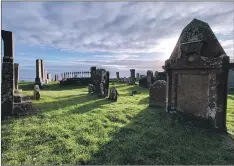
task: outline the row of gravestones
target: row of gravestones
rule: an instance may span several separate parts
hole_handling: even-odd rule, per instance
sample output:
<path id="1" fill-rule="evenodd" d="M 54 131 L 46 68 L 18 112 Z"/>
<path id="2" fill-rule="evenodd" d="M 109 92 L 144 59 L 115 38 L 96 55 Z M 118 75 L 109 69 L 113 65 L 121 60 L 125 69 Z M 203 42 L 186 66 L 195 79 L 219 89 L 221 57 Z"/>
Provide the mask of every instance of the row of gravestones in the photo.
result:
<path id="1" fill-rule="evenodd" d="M 165 61 L 165 64 L 162 69 L 165 69 L 167 80 L 158 80 L 151 84 L 149 90 L 149 106 L 161 106 L 165 108 L 168 113 L 177 113 L 194 117 L 199 119 L 208 121 L 211 126 L 221 131 L 227 131 L 226 124 L 226 118 L 227 96 L 228 86 L 232 88 L 234 76 L 233 73 L 234 63 L 230 63 L 229 56 L 227 56 L 208 24 L 200 20 L 194 19 L 184 28 L 169 59 Z M 229 83 L 228 80 L 228 73 L 229 75 Z M 147 78 L 144 79 L 148 82 Z M 152 75 L 151 71 L 149 75 Z"/>
<path id="2" fill-rule="evenodd" d="M 39 59 L 37 59 L 36 62 L 36 73 L 35 84 L 33 85 L 37 85 L 41 88 L 44 84 L 48 84 L 51 80 L 52 82 L 52 78 L 50 73 L 47 73 L 47 70 L 45 70 L 44 64 L 43 60 Z"/>
<path id="3" fill-rule="evenodd" d="M 2 65 L 2 73 L 1 94 L 1 119 L 3 119 L 8 116 L 14 115 L 19 112 L 24 112 L 31 108 L 32 107 L 31 102 L 31 100 L 25 99 L 27 100 L 23 100 L 23 96 L 21 94 L 22 89 L 18 89 L 19 77 L 19 64 L 15 63 L 14 62 L 14 45 L 13 36 L 12 32 L 3 30 L 2 29 L 1 34 L 3 41 L 4 53 Z"/>

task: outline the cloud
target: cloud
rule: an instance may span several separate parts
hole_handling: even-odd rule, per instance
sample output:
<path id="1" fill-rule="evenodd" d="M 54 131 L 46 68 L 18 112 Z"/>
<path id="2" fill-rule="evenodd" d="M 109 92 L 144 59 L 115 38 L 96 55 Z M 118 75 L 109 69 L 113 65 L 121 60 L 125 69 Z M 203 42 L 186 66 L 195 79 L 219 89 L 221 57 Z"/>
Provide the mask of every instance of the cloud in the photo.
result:
<path id="1" fill-rule="evenodd" d="M 18 43 L 30 46 L 37 46 L 45 49 L 49 47 L 63 51 L 65 58 L 59 58 L 55 63 L 49 60 L 44 60 L 49 64 L 55 68 L 59 63 L 59 59 L 65 59 L 69 52 L 87 52 L 92 53 L 94 60 L 92 61 L 83 59 L 79 61 L 74 59 L 61 63 L 62 66 L 83 65 L 89 66 L 95 64 L 104 66 L 113 70 L 123 70 L 127 71 L 130 68 L 137 68 L 142 71 L 148 69 L 160 69 L 163 63 L 170 55 L 174 47 L 183 28 L 194 18 L 202 20 L 209 24 L 220 41 L 226 52 L 229 56 L 233 56 L 233 33 L 234 7 L 233 2 L 172 2 L 68 2 L 2 2 L 2 25 L 3 29 L 13 31 L 16 44 Z M 95 53 L 102 53 L 96 56 Z"/>
<path id="2" fill-rule="evenodd" d="M 230 34 L 233 30 L 233 22 L 231 21 L 233 17 L 233 7 L 232 3 L 215 3 L 209 2 L 199 3 L 189 2 L 180 4 L 171 2 L 164 3 L 158 2 L 150 2 L 144 3 L 138 2 L 126 3 L 114 2 L 110 3 L 104 2 L 73 2 L 67 3 L 57 2 L 3 2 L 3 28 L 11 30 L 15 33 L 17 39 L 25 43 L 33 45 L 49 45 L 59 49 L 76 51 L 93 52 L 97 51 L 119 53 L 145 53 L 157 52 L 169 56 L 168 53 L 172 51 L 174 42 L 171 42 L 169 51 L 163 51 L 170 39 L 175 41 L 178 37 L 183 27 L 191 21 L 195 17 L 208 22 L 217 34 Z"/>

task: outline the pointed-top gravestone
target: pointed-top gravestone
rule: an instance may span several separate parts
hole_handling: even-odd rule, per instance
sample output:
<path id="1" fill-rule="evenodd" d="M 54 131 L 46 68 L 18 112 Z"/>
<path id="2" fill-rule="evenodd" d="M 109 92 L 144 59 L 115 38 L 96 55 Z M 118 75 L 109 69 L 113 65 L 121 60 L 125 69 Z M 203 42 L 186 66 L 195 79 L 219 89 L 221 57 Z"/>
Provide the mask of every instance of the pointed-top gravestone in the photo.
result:
<path id="1" fill-rule="evenodd" d="M 184 28 L 169 59 L 165 61 L 165 66 L 163 66 L 167 74 L 167 97 L 166 110 L 169 112 L 178 112 L 189 115 L 192 115 L 209 121 L 212 126 L 226 132 L 226 116 L 227 94 L 227 84 L 228 72 L 229 58 L 222 47 L 208 24 L 195 18 Z"/>
<path id="2" fill-rule="evenodd" d="M 225 54 L 225 52 L 210 27 L 207 23 L 197 19 L 193 19 L 183 30 L 170 57 L 169 59 L 178 59 L 182 56 L 189 56 L 189 54 L 193 53 L 197 55 L 197 56 L 215 58 L 219 57 L 224 54 Z"/>

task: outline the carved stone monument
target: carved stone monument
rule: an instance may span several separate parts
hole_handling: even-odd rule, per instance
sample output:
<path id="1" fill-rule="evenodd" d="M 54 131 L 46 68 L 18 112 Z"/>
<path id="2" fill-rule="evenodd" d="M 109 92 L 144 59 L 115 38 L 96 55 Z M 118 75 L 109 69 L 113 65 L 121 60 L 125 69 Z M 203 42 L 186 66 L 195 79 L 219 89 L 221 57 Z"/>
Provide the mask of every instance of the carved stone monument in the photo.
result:
<path id="1" fill-rule="evenodd" d="M 163 67 L 166 71 L 167 75 L 167 103 L 166 110 L 169 112 L 175 112 L 193 116 L 208 121 L 214 127 L 222 131 L 226 131 L 226 117 L 227 95 L 227 85 L 229 58 L 222 47 L 208 24 L 200 20 L 194 19 L 184 28 L 171 55 L 169 59 L 165 61 L 165 66 Z"/>

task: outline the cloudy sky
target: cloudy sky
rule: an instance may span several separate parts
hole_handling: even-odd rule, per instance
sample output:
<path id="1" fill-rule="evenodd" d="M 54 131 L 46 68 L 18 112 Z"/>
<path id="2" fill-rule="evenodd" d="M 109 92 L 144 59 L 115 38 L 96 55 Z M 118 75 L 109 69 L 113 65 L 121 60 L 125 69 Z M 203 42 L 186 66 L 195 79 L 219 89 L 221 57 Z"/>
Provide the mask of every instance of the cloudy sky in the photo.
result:
<path id="1" fill-rule="evenodd" d="M 121 76 L 130 76 L 130 68 L 135 68 L 138 73 L 145 74 L 148 69 L 162 71 L 162 66 L 167 58 L 168 59 L 174 47 L 183 28 L 194 18 L 199 19 L 208 23 L 212 29 L 229 56 L 233 57 L 234 2 L 172 2 L 87 2 L 2 2 L 2 29 L 12 31 L 14 35 L 15 62 L 20 64 L 20 80 L 33 80 L 35 77 L 35 63 L 36 59 L 44 59 L 45 67 L 52 75 L 70 71 L 88 71 L 92 65 L 110 70 L 112 78 L 118 70 Z"/>

